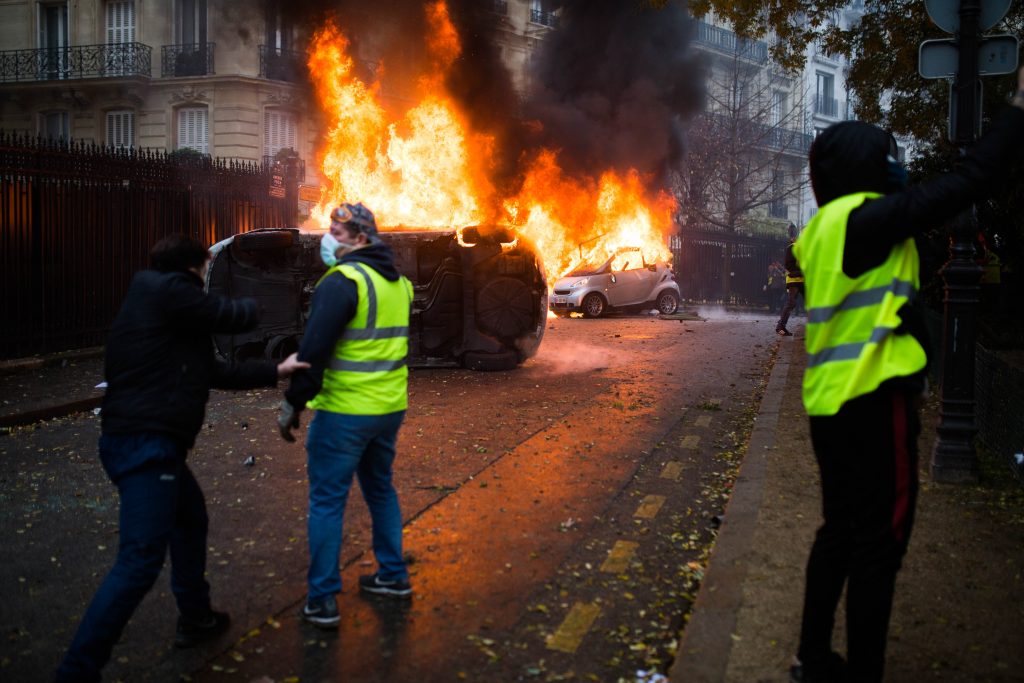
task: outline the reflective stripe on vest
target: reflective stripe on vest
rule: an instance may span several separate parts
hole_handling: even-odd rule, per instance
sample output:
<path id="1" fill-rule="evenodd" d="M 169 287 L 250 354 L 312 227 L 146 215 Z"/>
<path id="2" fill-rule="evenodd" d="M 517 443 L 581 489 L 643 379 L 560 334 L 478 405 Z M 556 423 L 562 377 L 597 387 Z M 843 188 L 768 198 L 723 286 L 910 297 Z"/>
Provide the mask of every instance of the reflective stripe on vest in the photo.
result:
<path id="1" fill-rule="evenodd" d="M 911 238 L 893 246 L 885 262 L 853 279 L 846 276 L 841 269 L 849 214 L 866 201 L 882 195 L 875 193 L 856 193 L 839 198 L 820 208 L 793 248 L 803 270 L 807 311 L 806 349 L 808 354 L 803 383 L 803 401 L 809 416 L 834 415 L 847 401 L 875 390 L 884 380 L 913 374 L 926 367 L 926 353 L 912 335 L 894 333 L 903 321 L 897 312 L 915 296 L 919 286 L 919 262 L 916 248 Z"/>
<path id="2" fill-rule="evenodd" d="M 321 392 L 308 404 L 311 408 L 341 413 L 369 415 L 384 414 L 405 410 L 407 406 L 407 366 L 409 316 L 412 294 L 411 283 L 403 277 L 391 282 L 363 263 L 350 263 L 339 264 L 328 271 L 320 282 L 335 272 L 352 280 L 357 285 L 358 297 L 357 309 L 336 344 L 325 371 Z"/>

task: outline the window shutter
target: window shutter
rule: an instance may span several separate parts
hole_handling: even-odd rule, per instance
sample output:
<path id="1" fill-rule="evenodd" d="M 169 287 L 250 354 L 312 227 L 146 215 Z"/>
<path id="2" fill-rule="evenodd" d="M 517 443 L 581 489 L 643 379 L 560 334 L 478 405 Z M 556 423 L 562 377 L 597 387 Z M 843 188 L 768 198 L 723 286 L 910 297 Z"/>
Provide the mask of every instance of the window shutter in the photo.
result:
<path id="1" fill-rule="evenodd" d="M 266 155 L 274 158 L 280 150 L 289 148 L 297 151 L 297 139 L 295 119 L 291 112 L 276 110 L 267 110 L 264 119 L 264 147 Z"/>
<path id="2" fill-rule="evenodd" d="M 135 17 L 133 0 L 113 2 L 107 2 L 106 22 L 107 44 L 131 43 L 135 41 Z"/>
<path id="3" fill-rule="evenodd" d="M 204 154 L 208 154 L 208 110 L 204 108 L 183 108 L 178 111 L 178 148 L 191 148 Z"/>
<path id="4" fill-rule="evenodd" d="M 134 112 L 130 110 L 121 110 L 119 111 L 112 111 L 107 113 L 107 145 L 115 148 L 130 147 L 134 146 Z"/>

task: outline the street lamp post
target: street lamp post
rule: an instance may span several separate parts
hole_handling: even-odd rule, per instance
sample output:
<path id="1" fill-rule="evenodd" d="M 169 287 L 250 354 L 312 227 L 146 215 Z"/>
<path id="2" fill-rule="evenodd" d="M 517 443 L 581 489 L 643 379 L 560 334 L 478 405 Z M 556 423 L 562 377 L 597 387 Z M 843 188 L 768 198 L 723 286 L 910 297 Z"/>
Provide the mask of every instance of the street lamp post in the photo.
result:
<path id="1" fill-rule="evenodd" d="M 931 473 L 934 480 L 942 482 L 970 482 L 978 479 L 978 463 L 974 446 L 976 431 L 974 391 L 975 366 L 976 318 L 981 270 L 974 260 L 973 240 L 977 232 L 976 216 L 973 207 L 955 219 L 950 241 L 950 258 L 941 271 L 944 282 L 944 317 L 940 420 L 931 462 Z M 958 72 L 954 88 L 956 99 L 956 140 L 962 154 L 973 144 L 980 116 L 978 92 L 978 56 L 980 1 L 976 0 L 961 0 L 959 9 L 960 29 L 958 36 Z"/>

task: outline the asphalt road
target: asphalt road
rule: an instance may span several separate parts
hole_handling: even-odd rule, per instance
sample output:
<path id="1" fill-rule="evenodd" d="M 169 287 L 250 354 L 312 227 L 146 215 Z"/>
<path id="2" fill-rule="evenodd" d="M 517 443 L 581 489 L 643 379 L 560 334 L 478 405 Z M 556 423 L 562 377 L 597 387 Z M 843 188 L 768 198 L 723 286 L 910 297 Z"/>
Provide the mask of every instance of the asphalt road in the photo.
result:
<path id="1" fill-rule="evenodd" d="M 716 515 L 723 510 L 774 350 L 773 319 L 711 313 L 703 323 L 643 317 L 552 320 L 538 356 L 513 373 L 475 373 L 459 370 L 422 370 L 411 373 L 409 414 L 400 437 L 396 474 L 416 595 L 409 606 L 361 597 L 354 588 L 357 575 L 373 571 L 367 511 L 355 488 L 346 513 L 341 629 L 335 634 L 316 631 L 295 618 L 304 596 L 306 483 L 304 449 L 281 441 L 273 428 L 277 391 L 216 394 L 190 463 L 206 493 L 210 515 L 209 572 L 215 605 L 232 613 L 231 633 L 207 647 L 185 652 L 171 650 L 175 611 L 165 573 L 129 625 L 107 671 L 107 680 L 322 680 L 398 681 L 467 680 L 635 679 L 637 669 L 666 670 L 703 569 Z M 89 599 L 116 555 L 117 499 L 94 454 L 100 419 L 88 413 L 14 430 L 0 439 L 0 583 L 2 587 L 0 675 L 7 680 L 48 680 Z"/>

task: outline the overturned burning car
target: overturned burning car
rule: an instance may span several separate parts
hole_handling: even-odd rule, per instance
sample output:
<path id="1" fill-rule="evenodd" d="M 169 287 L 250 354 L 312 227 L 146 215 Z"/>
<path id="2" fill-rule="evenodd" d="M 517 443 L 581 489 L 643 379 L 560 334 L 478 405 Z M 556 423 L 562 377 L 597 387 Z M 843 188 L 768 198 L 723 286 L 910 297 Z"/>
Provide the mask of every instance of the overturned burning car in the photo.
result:
<path id="1" fill-rule="evenodd" d="M 504 227 L 476 226 L 458 230 L 395 229 L 381 232 L 381 238 L 394 250 L 397 269 L 413 283 L 414 291 L 409 336 L 409 365 L 414 367 L 439 366 L 461 366 L 476 370 L 505 370 L 514 368 L 537 352 L 545 327 L 548 299 L 544 268 L 533 247 L 514 231 Z M 262 357 L 281 358 L 298 348 L 315 285 L 325 270 L 319 255 L 320 233 L 308 233 L 293 229 L 270 229 L 238 234 L 214 245 L 207 281 L 208 290 L 228 296 L 256 298 L 262 310 L 261 325 L 250 333 L 214 336 L 217 352 L 228 358 Z"/>

